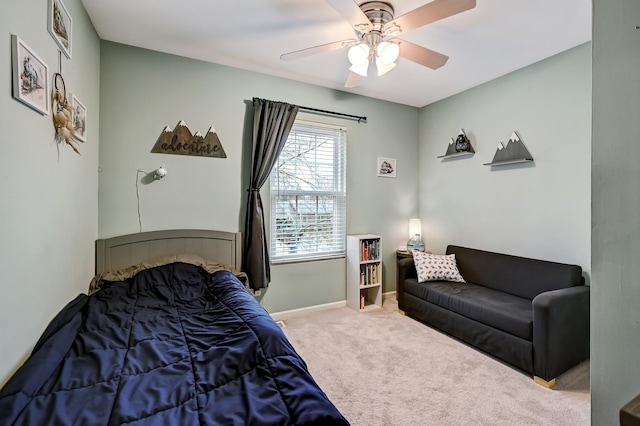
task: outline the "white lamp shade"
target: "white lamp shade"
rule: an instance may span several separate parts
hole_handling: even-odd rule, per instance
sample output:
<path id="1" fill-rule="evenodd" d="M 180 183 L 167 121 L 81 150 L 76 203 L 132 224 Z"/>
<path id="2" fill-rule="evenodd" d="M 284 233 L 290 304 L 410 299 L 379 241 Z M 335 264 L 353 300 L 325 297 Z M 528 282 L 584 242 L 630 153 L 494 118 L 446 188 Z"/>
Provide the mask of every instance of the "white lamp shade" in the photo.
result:
<path id="1" fill-rule="evenodd" d="M 416 218 L 412 218 L 409 222 L 409 236 L 410 238 L 416 235 L 421 235 L 421 220 Z"/>
<path id="2" fill-rule="evenodd" d="M 377 57 L 376 61 L 377 73 L 378 76 L 381 76 L 385 74 L 394 68 L 396 66 L 395 62 L 388 65 L 384 65 Z"/>
<path id="3" fill-rule="evenodd" d="M 351 64 L 356 67 L 360 67 L 364 66 L 368 63 L 370 50 L 369 46 L 363 43 L 350 47 L 348 54 L 348 58 Z"/>
<path id="4" fill-rule="evenodd" d="M 378 44 L 377 49 L 377 56 L 379 60 L 382 65 L 388 66 L 394 63 L 397 59 L 399 55 L 399 45 L 395 43 L 385 41 Z"/>
<path id="5" fill-rule="evenodd" d="M 361 66 L 352 65 L 349 69 L 351 71 L 364 77 L 367 77 L 367 75 L 369 63 L 367 63 Z"/>

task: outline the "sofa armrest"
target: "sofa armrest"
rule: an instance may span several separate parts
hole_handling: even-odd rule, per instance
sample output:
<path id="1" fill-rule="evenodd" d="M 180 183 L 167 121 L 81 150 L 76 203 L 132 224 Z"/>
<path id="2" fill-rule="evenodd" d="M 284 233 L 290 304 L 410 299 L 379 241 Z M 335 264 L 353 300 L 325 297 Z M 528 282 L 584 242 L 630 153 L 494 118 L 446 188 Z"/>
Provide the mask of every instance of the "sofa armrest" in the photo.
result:
<path id="1" fill-rule="evenodd" d="M 590 296 L 590 287 L 582 285 L 541 293 L 532 300 L 533 312 L 533 328 L 534 374 L 548 382 L 575 365 L 589 358 Z"/>
<path id="2" fill-rule="evenodd" d="M 417 278 L 417 274 L 412 256 L 407 258 L 400 259 L 397 265 L 398 271 L 397 294 L 397 298 L 399 305 L 403 299 L 404 289 L 404 283 L 405 279 L 410 278 Z M 399 306 L 401 310 L 403 308 Z"/>

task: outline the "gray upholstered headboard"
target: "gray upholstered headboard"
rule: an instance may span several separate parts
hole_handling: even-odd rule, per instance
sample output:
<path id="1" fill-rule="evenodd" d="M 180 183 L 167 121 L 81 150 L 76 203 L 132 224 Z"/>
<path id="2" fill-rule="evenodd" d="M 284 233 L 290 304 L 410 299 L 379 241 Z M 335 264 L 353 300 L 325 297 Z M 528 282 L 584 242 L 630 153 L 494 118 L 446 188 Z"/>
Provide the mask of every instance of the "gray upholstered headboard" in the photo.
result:
<path id="1" fill-rule="evenodd" d="M 168 230 L 147 232 L 96 240 L 96 274 L 106 271 L 124 268 L 155 257 L 186 253 L 198 255 L 207 259 L 231 266 L 240 271 L 242 266 L 241 255 L 242 240 L 241 233 L 205 230 Z"/>

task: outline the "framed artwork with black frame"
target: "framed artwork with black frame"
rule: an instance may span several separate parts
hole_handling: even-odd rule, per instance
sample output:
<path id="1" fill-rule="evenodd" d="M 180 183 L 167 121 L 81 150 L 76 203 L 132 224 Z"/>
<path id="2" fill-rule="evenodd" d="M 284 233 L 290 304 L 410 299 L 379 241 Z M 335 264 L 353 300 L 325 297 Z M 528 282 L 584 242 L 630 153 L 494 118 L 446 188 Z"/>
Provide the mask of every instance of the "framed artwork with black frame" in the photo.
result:
<path id="1" fill-rule="evenodd" d="M 14 98 L 30 107 L 43 115 L 49 115 L 50 111 L 50 102 L 49 69 L 46 63 L 16 35 L 12 35 L 12 92 Z"/>
<path id="2" fill-rule="evenodd" d="M 64 5 L 61 0 L 49 0 L 48 5 L 48 31 L 68 59 L 72 58 L 72 20 L 71 16 Z"/>

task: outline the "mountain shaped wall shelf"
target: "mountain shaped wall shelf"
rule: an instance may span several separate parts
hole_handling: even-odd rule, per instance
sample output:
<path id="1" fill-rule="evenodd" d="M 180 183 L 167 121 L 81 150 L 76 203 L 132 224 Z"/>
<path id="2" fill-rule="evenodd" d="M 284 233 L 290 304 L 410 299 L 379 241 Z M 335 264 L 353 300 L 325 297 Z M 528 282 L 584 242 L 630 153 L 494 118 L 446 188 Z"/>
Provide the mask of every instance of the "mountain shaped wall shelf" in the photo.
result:
<path id="1" fill-rule="evenodd" d="M 505 165 L 533 161 L 533 158 L 517 134 L 514 131 L 505 146 L 501 141 L 498 145 L 495 155 L 491 163 L 486 163 L 483 165 L 492 166 Z"/>
<path id="2" fill-rule="evenodd" d="M 443 159 L 464 157 L 473 155 L 475 152 L 469 140 L 461 128 L 455 142 L 452 137 L 449 143 L 445 154 L 437 157 Z"/>
<path id="3" fill-rule="evenodd" d="M 180 121 L 176 127 L 172 130 L 167 126 L 159 137 L 152 149 L 150 153 L 156 153 L 182 155 L 209 157 L 226 158 L 226 154 L 218 137 L 213 127 L 210 127 L 205 137 L 199 132 L 191 133 L 184 121 Z"/>

